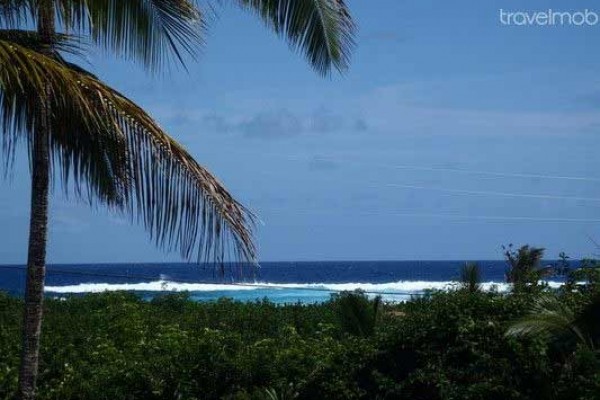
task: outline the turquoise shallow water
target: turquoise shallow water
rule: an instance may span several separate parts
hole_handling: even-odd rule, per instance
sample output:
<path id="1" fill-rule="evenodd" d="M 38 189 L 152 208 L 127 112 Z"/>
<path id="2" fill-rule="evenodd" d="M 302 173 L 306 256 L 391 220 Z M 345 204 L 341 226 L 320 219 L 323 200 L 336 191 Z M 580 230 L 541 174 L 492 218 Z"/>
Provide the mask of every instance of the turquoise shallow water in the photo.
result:
<path id="1" fill-rule="evenodd" d="M 366 262 L 348 261 L 344 262 L 276 262 L 264 263 L 258 268 L 236 265 L 221 270 L 210 265 L 178 264 L 100 264 L 78 265 L 52 265 L 48 267 L 46 291 L 49 295 L 58 296 L 120 290 L 134 291 L 145 297 L 151 297 L 159 293 L 188 291 L 194 300 L 206 301 L 227 297 L 243 301 L 253 301 L 266 298 L 276 303 L 314 302 L 325 301 L 335 292 L 360 289 L 371 295 L 381 295 L 388 301 L 402 301 L 422 294 L 428 290 L 442 290 L 454 287 L 458 272 L 464 261 L 379 261 Z M 505 265 L 503 261 L 479 261 L 483 274 L 484 288 L 502 291 L 508 289 L 504 282 Z M 16 265 L 0 266 L 0 289 L 21 296 L 24 286 L 24 267 Z M 557 279 L 551 285 L 560 285 Z"/>

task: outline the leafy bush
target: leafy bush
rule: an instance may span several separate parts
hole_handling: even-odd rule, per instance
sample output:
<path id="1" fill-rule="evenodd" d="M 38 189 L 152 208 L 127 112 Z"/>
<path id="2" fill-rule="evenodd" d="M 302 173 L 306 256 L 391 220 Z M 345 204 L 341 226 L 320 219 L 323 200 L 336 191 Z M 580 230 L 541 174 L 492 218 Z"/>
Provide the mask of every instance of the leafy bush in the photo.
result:
<path id="1" fill-rule="evenodd" d="M 436 293 L 402 304 L 387 304 L 369 299 L 361 294 L 342 294 L 323 304 L 278 306 L 266 301 L 245 303 L 226 300 L 204 303 L 193 302 L 184 294 L 166 295 L 148 302 L 128 293 L 93 294 L 60 300 L 48 299 L 42 345 L 39 387 L 39 399 L 245 399 L 254 400 L 280 398 L 315 399 L 546 399 L 596 399 L 600 391 L 600 363 L 597 352 L 589 348 L 575 347 L 568 357 L 556 349 L 549 337 L 506 337 L 505 333 L 510 324 L 528 314 L 538 297 L 531 293 L 508 294 L 456 291 L 448 293 Z M 0 294 L 0 399 L 11 399 L 15 392 L 20 350 L 21 300 Z M 578 312 L 591 303 L 591 292 L 576 291 L 558 294 L 556 300 Z"/>
<path id="2" fill-rule="evenodd" d="M 575 291 L 592 293 L 596 293 L 600 294 L 600 265 L 597 260 L 591 259 L 583 259 L 579 268 L 569 271 L 566 287 L 567 291 Z"/>
<path id="3" fill-rule="evenodd" d="M 332 304 L 338 317 L 341 328 L 346 332 L 352 335 L 365 337 L 370 336 L 374 333 L 378 315 L 382 300 L 380 296 L 376 297 L 372 302 L 364 293 L 358 291 L 356 292 L 343 292 L 332 296 Z"/>

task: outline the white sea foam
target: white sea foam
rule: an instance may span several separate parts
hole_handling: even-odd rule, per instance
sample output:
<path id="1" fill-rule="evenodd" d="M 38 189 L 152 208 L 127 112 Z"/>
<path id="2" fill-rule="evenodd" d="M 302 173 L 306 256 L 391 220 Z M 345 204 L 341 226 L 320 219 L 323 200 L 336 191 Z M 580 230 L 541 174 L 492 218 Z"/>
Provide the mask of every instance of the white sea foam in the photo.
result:
<path id="1" fill-rule="evenodd" d="M 380 293 L 389 294 L 415 294 L 430 290 L 450 290 L 456 288 L 458 283 L 449 281 L 403 281 L 383 283 L 270 283 L 266 282 L 231 284 L 197 283 L 183 283 L 164 280 L 126 284 L 92 283 L 84 283 L 75 285 L 57 286 L 47 286 L 45 291 L 55 293 L 96 293 L 108 291 L 137 291 L 160 292 L 180 291 L 199 292 L 241 291 L 264 290 L 302 290 L 329 291 L 333 292 L 361 290 L 374 294 Z M 500 282 L 486 282 L 481 284 L 484 290 L 495 290 L 501 292 L 506 292 L 511 288 L 508 284 Z M 556 282 L 548 282 L 549 286 L 553 288 L 559 287 L 562 283 Z"/>
<path id="2" fill-rule="evenodd" d="M 96 293 L 108 291 L 140 291 L 157 292 L 178 291 L 201 292 L 226 291 L 253 290 L 257 287 L 226 284 L 183 283 L 158 280 L 159 281 L 134 283 L 130 284 L 125 283 L 121 284 L 97 283 L 83 283 L 75 285 L 55 286 L 46 286 L 45 291 L 55 293 Z"/>

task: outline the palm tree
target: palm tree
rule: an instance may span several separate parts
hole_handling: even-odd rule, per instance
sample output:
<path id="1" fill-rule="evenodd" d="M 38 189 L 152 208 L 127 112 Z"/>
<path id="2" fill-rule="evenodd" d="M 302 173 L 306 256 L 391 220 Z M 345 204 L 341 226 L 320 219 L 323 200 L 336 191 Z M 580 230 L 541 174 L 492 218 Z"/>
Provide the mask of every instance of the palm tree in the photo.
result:
<path id="1" fill-rule="evenodd" d="M 10 169 L 17 142 L 24 142 L 28 146 L 32 177 L 31 208 L 23 334 L 23 345 L 18 394 L 21 399 L 34 399 L 37 374 L 45 273 L 49 190 L 51 181 L 58 178 L 84 200 L 105 205 L 111 210 L 123 213 L 146 228 L 155 244 L 169 250 L 179 250 L 183 258 L 189 259 L 196 253 L 200 260 L 222 261 L 231 252 L 240 260 L 255 260 L 256 252 L 252 237 L 252 214 L 232 197 L 219 181 L 199 164 L 142 109 L 120 93 L 100 81 L 97 77 L 66 59 L 83 52 L 80 42 L 87 40 L 121 57 L 135 61 L 152 70 L 160 68 L 172 57 L 183 63 L 186 54 L 193 54 L 201 40 L 203 21 L 201 10 L 189 0 L 0 0 L 0 114 L 6 166 Z M 324 75 L 335 69 L 342 71 L 347 67 L 353 40 L 354 26 L 344 0 L 231 0 L 243 8 L 254 11 L 276 33 L 286 38 L 293 48 L 303 51 L 316 72 Z M 37 31 L 25 30 L 35 22 Z"/>
<path id="2" fill-rule="evenodd" d="M 522 246 L 514 251 L 512 244 L 507 246 L 503 246 L 504 254 L 508 267 L 506 273 L 506 279 L 508 283 L 512 283 L 515 291 L 521 291 L 528 288 L 537 286 L 538 281 L 542 278 L 547 271 L 541 267 L 541 263 L 545 249 L 541 248 L 531 247 L 527 245 Z"/>
<path id="3" fill-rule="evenodd" d="M 463 265 L 460 271 L 460 288 L 470 293 L 475 293 L 481 291 L 481 270 L 479 264 L 474 262 L 468 262 Z"/>

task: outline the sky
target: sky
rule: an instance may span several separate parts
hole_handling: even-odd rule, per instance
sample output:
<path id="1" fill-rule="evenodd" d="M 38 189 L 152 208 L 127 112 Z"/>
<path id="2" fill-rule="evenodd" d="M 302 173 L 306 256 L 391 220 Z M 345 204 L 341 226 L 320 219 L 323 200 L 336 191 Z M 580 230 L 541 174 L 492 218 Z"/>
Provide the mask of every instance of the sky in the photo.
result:
<path id="1" fill-rule="evenodd" d="M 547 248 L 547 258 L 555 258 L 562 250 L 576 259 L 600 253 L 594 242 L 600 242 L 600 112 L 600 23 L 594 26 L 503 25 L 499 11 L 530 13 L 553 10 L 600 12 L 597 1 L 468 1 L 348 0 L 359 29 L 349 71 L 324 78 L 313 72 L 301 54 L 295 53 L 254 16 L 224 2 L 211 17 L 200 56 L 185 71 L 175 68 L 156 76 L 125 62 L 95 53 L 85 61 L 87 67 L 142 106 L 261 219 L 256 234 L 261 260 L 370 260 L 499 259 L 503 243 L 528 244 Z M 167 254 L 152 246 L 145 231 L 102 209 L 92 209 L 54 190 L 51 201 L 48 259 L 49 263 L 150 262 L 180 261 L 177 254 Z M 11 178 L 0 182 L 0 263 L 25 263 L 29 206 L 29 174 L 24 147 Z"/>

